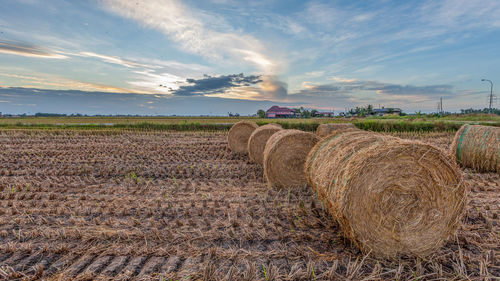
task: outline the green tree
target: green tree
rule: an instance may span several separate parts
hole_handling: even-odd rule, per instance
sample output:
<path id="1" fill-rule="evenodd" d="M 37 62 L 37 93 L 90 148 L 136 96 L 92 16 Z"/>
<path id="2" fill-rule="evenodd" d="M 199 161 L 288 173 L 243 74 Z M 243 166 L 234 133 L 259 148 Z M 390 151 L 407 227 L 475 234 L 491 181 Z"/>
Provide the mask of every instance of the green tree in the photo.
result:
<path id="1" fill-rule="evenodd" d="M 302 107 L 300 108 L 301 116 L 304 118 L 310 118 L 311 116 L 311 112 L 308 110 Z"/>
<path id="2" fill-rule="evenodd" d="M 368 115 L 370 115 L 373 111 L 373 106 L 370 104 L 369 104 L 366 109 Z"/>
<path id="3" fill-rule="evenodd" d="M 265 118 L 266 116 L 266 112 L 264 110 L 260 109 L 257 111 L 257 115 L 261 118 Z"/>

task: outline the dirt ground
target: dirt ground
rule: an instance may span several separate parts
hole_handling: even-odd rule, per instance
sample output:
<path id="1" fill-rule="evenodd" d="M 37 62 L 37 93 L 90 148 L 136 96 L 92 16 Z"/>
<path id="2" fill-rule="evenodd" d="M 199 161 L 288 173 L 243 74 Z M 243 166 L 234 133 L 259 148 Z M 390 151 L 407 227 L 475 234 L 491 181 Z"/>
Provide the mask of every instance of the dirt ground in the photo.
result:
<path id="1" fill-rule="evenodd" d="M 500 276 L 500 175 L 495 173 L 481 174 L 466 169 L 463 173 L 469 185 L 467 211 L 457 235 L 432 256 L 425 259 L 405 258 L 398 261 L 379 260 L 361 252 L 342 236 L 337 225 L 321 207 L 309 189 L 291 190 L 268 189 L 260 166 L 249 162 L 248 157 L 235 155 L 226 148 L 226 132 L 186 132 L 68 131 L 0 130 L 0 279 L 37 279 L 190 280 L 406 280 L 461 280 L 466 279 L 483 280 Z M 400 133 L 400 137 L 429 141 L 445 150 L 451 142 L 454 133 Z"/>

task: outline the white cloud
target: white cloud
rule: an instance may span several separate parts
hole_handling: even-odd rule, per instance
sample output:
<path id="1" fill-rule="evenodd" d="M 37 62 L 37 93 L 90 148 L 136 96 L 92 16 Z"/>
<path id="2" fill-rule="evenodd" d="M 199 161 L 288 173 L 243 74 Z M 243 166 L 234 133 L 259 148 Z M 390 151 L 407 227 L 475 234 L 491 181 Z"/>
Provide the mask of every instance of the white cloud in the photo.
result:
<path id="1" fill-rule="evenodd" d="M 325 72 L 326 71 L 313 71 L 311 72 L 307 72 L 306 71 L 305 76 L 312 77 L 316 78 L 324 76 Z"/>
<path id="2" fill-rule="evenodd" d="M 182 83 L 185 82 L 185 78 L 177 76 L 173 74 L 169 73 L 163 73 L 157 74 L 149 70 L 145 70 L 143 71 L 133 71 L 138 75 L 134 81 L 129 81 L 127 83 L 145 91 L 153 91 L 157 93 L 170 94 L 173 90 L 177 90 Z"/>
<path id="3" fill-rule="evenodd" d="M 497 14 L 500 14 L 500 2 L 497 0 L 448 0 L 444 1 L 431 1 L 422 7 L 422 12 L 424 20 L 428 21 L 434 25 L 438 25 L 461 29 L 465 29 L 477 27 L 494 28 L 500 27 L 500 19 Z"/>
<path id="4" fill-rule="evenodd" d="M 0 53 L 29 57 L 37 58 L 52 59 L 65 59 L 68 57 L 54 51 L 45 49 L 38 46 L 29 45 L 18 42 L 0 41 Z"/>
<path id="5" fill-rule="evenodd" d="M 332 76 L 334 77 L 331 77 L 331 79 L 337 82 L 350 83 L 355 82 L 358 80 L 354 78 L 345 78 L 336 76 Z"/>
<path id="6" fill-rule="evenodd" d="M 143 64 L 136 62 L 135 62 L 128 60 L 123 59 L 118 57 L 99 54 L 91 52 L 79 52 L 81 53 L 75 55 L 79 56 L 97 58 L 109 63 L 121 65 L 129 68 L 142 67 L 155 68 L 155 66 Z"/>
<path id="7" fill-rule="evenodd" d="M 334 8 L 330 5 L 324 3 L 314 2 L 310 2 L 307 6 L 305 13 L 306 17 L 309 22 L 317 24 L 326 26 L 330 26 L 340 19 L 341 15 L 340 11 Z"/>
<path id="8" fill-rule="evenodd" d="M 180 44 L 181 49 L 194 54 L 200 55 L 214 61 L 235 62 L 243 63 L 248 62 L 255 67 L 261 72 L 266 73 L 271 73 L 275 72 L 278 65 L 266 54 L 266 50 L 262 42 L 252 36 L 241 34 L 238 32 L 221 32 L 210 28 L 200 19 L 207 18 L 206 14 L 190 9 L 178 1 L 172 0 L 155 0 L 138 2 L 134 0 L 104 0 L 105 6 L 112 11 L 120 15 L 137 21 L 148 27 L 156 29 L 162 32 L 168 36 L 174 41 Z"/>
<path id="9" fill-rule="evenodd" d="M 11 78 L 1 83 L 10 86 L 32 88 L 57 89 L 64 89 L 88 91 L 118 92 L 123 93 L 129 93 L 133 92 L 138 93 L 145 93 L 142 91 L 137 91 L 103 84 L 97 83 L 84 82 L 53 75 L 41 74 L 36 73 L 32 75 L 25 75 L 9 73 L 0 73 L 0 77 Z M 12 80 L 16 82 L 14 83 L 8 82 Z"/>

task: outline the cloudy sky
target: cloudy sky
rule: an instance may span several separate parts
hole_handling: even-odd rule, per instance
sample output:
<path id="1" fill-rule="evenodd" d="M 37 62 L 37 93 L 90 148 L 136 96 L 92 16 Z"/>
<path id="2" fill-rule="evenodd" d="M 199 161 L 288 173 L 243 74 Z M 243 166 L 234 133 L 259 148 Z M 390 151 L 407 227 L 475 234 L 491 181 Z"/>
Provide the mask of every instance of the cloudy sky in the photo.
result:
<path id="1" fill-rule="evenodd" d="M 407 112 L 436 110 L 438 99 L 442 97 L 445 110 L 456 111 L 462 108 L 483 108 L 488 105 L 489 83 L 481 82 L 482 77 L 500 84 L 500 0 L 389 1 L 323 1 L 263 0 L 247 1 L 225 0 L 186 0 L 92 0 L 84 1 L 44 0 L 1 0 L 0 5 L 0 113 L 25 113 L 48 112 L 96 114 L 162 114 L 193 115 L 206 114 L 223 115 L 233 111 L 246 115 L 275 104 L 341 111 L 351 107 L 372 104 L 376 106 L 399 107 Z"/>

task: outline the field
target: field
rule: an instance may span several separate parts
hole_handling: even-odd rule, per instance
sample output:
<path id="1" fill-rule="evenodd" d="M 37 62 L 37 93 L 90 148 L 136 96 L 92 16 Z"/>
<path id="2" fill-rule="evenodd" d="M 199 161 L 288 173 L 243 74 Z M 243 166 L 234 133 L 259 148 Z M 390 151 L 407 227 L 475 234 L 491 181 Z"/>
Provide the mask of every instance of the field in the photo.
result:
<path id="1" fill-rule="evenodd" d="M 151 123 L 155 124 L 174 123 L 198 123 L 202 124 L 213 123 L 234 123 L 241 120 L 252 120 L 258 123 L 269 122 L 274 119 L 241 116 L 239 117 L 216 117 L 212 116 L 200 117 L 192 117 L 174 116 L 170 117 L 154 116 L 147 117 L 129 116 L 131 117 L 123 116 L 72 116 L 50 117 L 35 117 L 25 116 L 27 117 L 6 118 L 8 117 L 0 118 L 0 124 L 16 124 L 20 123 L 25 124 L 116 124 L 130 124 Z M 395 120 L 418 121 L 432 122 L 441 121 L 464 122 L 486 122 L 495 123 L 500 122 L 500 115 L 478 114 L 470 114 L 468 115 L 453 115 L 438 117 L 429 115 L 387 116 L 373 116 L 365 119 L 378 120 Z M 279 122 L 294 123 L 314 123 L 337 122 L 351 122 L 360 119 L 355 117 L 347 118 L 336 117 L 330 118 L 305 118 L 275 119 Z"/>
<path id="2" fill-rule="evenodd" d="M 252 117 L 87 117 L 83 116 L 65 117 L 18 117 L 14 118 L 8 117 L 0 118 L 0 129 L 38 129 L 51 130 L 55 129 L 78 130 L 99 130 L 108 129 L 156 131 L 160 130 L 181 131 L 220 131 L 229 130 L 234 123 L 243 120 L 253 121 L 260 125 L 271 123 L 277 123 L 286 129 L 297 129 L 307 131 L 315 131 L 318 125 L 324 123 L 340 123 L 349 122 L 362 129 L 380 132 L 403 132 L 412 131 L 429 132 L 456 131 L 465 123 L 495 126 L 500 126 L 500 115 L 463 115 L 440 117 L 425 116 L 421 118 L 414 116 L 390 116 L 359 118 L 355 117 L 345 118 L 340 117 L 328 118 L 305 118 L 271 119 Z"/>
<path id="3" fill-rule="evenodd" d="M 0 128 L 0 279 L 42 279 L 65 280 L 71 279 L 200 280 L 423 280 L 482 280 L 500 276 L 500 174 L 479 174 L 467 169 L 463 173 L 468 186 L 467 212 L 457 235 L 432 256 L 425 259 L 405 258 L 398 261 L 379 260 L 361 252 L 342 236 L 337 225 L 327 214 L 309 189 L 291 190 L 269 189 L 264 181 L 262 167 L 249 162 L 247 157 L 233 154 L 226 147 L 226 131 L 173 131 L 112 129 L 84 130 Z M 451 144 L 454 133 L 448 132 L 397 132 L 392 135 L 429 142 L 445 149 Z"/>

